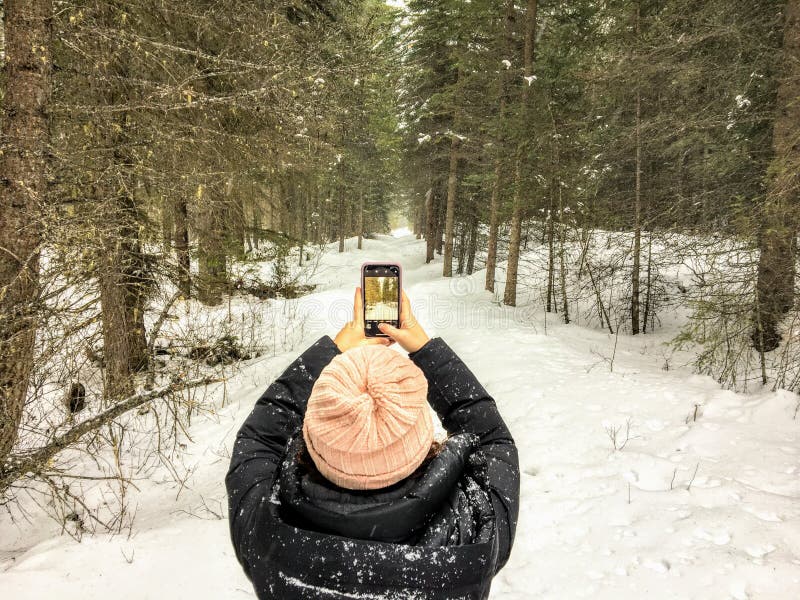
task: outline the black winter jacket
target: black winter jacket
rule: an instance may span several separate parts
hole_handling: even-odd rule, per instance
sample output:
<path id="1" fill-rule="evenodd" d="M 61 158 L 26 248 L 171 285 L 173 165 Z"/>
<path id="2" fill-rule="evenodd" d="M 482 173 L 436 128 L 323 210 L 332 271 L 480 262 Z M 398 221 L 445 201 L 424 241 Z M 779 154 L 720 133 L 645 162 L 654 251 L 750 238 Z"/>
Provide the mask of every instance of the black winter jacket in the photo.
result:
<path id="1" fill-rule="evenodd" d="M 450 435 L 443 451 L 414 476 L 382 490 L 352 491 L 336 487 L 298 461 L 304 449 L 300 430 L 309 395 L 320 372 L 339 351 L 327 335 L 308 348 L 263 394 L 238 432 L 226 481 L 231 536 L 236 555 L 260 599 L 296 600 L 483 600 L 488 597 L 492 577 L 506 563 L 513 543 L 519 504 L 519 470 L 516 446 L 492 399 L 460 359 L 441 338 L 434 338 L 410 357 L 424 373 L 429 383 L 428 399 Z"/>

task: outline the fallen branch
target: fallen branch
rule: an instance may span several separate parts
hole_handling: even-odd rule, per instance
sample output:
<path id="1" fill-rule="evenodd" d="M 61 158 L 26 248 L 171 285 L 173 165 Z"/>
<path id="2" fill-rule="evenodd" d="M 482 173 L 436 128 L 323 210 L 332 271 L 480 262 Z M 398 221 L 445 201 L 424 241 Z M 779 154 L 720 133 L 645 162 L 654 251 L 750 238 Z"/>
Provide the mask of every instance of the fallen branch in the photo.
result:
<path id="1" fill-rule="evenodd" d="M 185 382 L 178 382 L 172 383 L 165 387 L 132 395 L 99 414 L 78 424 L 62 435 L 55 438 L 45 446 L 24 455 L 13 455 L 8 459 L 6 468 L 0 471 L 0 494 L 4 493 L 13 482 L 30 472 L 37 473 L 57 454 L 75 443 L 86 434 L 97 429 L 123 414 L 152 401 L 180 391 L 222 381 L 220 377 L 207 377 Z"/>
<path id="2" fill-rule="evenodd" d="M 152 357 L 154 353 L 155 345 L 156 340 L 165 321 L 169 315 L 169 312 L 176 301 L 182 296 L 182 292 L 180 291 L 175 292 L 165 305 L 150 331 L 150 339 L 147 348 L 149 357 Z"/>

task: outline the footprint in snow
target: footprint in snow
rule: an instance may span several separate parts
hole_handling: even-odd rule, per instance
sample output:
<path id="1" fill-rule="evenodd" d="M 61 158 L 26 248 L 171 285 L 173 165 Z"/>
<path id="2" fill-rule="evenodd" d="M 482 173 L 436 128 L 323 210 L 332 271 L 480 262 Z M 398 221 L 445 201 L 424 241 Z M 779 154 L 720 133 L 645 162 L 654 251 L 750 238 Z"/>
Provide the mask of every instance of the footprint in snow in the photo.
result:
<path id="1" fill-rule="evenodd" d="M 671 564 L 667 560 L 663 559 L 646 559 L 642 565 L 647 568 L 659 573 L 665 573 L 670 570 Z"/>
<path id="2" fill-rule="evenodd" d="M 710 541 L 717 545 L 724 545 L 730 542 L 730 535 L 726 530 L 722 529 L 715 531 L 710 531 L 703 528 L 696 528 L 693 533 L 693 536 L 698 539 L 703 540 Z"/>
<path id="3" fill-rule="evenodd" d="M 750 597 L 747 591 L 745 582 L 735 582 L 730 585 L 729 591 L 732 597 L 736 600 L 746 600 Z"/>
<path id="4" fill-rule="evenodd" d="M 756 508 L 745 505 L 741 508 L 747 512 L 751 514 L 759 519 L 763 521 L 772 522 L 781 522 L 784 520 L 774 512 L 770 511 L 761 510 Z"/>
<path id="5" fill-rule="evenodd" d="M 759 545 L 749 546 L 745 548 L 746 552 L 753 558 L 762 558 L 776 549 L 775 545 L 769 544 Z"/>
<path id="6" fill-rule="evenodd" d="M 697 476 L 692 483 L 692 487 L 705 489 L 718 487 L 721 485 L 721 481 L 717 479 L 711 478 L 704 476 Z"/>

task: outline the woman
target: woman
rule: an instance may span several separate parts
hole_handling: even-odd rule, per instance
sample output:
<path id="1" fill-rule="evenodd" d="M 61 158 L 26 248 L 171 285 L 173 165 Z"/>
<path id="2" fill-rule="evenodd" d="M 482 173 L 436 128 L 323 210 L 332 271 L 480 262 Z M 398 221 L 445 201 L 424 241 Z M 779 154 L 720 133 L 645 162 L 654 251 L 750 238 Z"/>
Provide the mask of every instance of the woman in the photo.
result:
<path id="1" fill-rule="evenodd" d="M 390 338 L 365 338 L 360 289 L 356 289 L 353 318 L 333 340 L 324 335 L 294 361 L 264 393 L 238 432 L 226 481 L 231 535 L 237 557 L 260 599 L 480 600 L 488 597 L 491 580 L 508 559 L 514 538 L 519 502 L 519 467 L 515 444 L 492 399 L 470 371 L 441 338 L 429 338 L 413 316 L 407 296 L 402 297 L 400 329 L 383 323 L 380 327 Z M 436 411 L 449 436 L 443 443 L 434 440 L 430 406 Z M 408 358 L 386 346 L 396 342 L 409 353 Z"/>

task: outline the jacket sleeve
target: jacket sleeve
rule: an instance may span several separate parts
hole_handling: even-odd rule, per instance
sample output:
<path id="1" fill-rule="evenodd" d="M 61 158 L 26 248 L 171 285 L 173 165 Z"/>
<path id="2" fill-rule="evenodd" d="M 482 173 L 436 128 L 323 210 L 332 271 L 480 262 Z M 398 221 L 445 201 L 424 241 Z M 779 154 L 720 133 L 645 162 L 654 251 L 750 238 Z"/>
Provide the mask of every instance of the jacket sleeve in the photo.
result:
<path id="1" fill-rule="evenodd" d="M 473 433 L 480 438 L 480 449 L 487 459 L 486 477 L 496 517 L 499 546 L 498 571 L 504 566 L 509 557 L 515 534 L 519 508 L 520 479 L 518 455 L 514 441 L 496 406 L 495 402 L 464 363 L 441 338 L 436 337 L 430 340 L 419 350 L 408 355 L 425 375 L 429 383 L 428 400 L 441 419 L 444 427 L 450 434 Z"/>
<path id="2" fill-rule="evenodd" d="M 269 524 L 265 517 L 275 476 L 289 438 L 301 425 L 310 393 L 323 368 L 340 352 L 330 337 L 324 336 L 318 340 L 293 362 L 285 370 L 268 388 L 258 400 L 236 436 L 230 466 L 225 479 L 228 499 L 230 533 L 236 555 L 248 578 L 252 580 L 250 569 L 259 538 L 263 538 L 262 529 Z"/>

